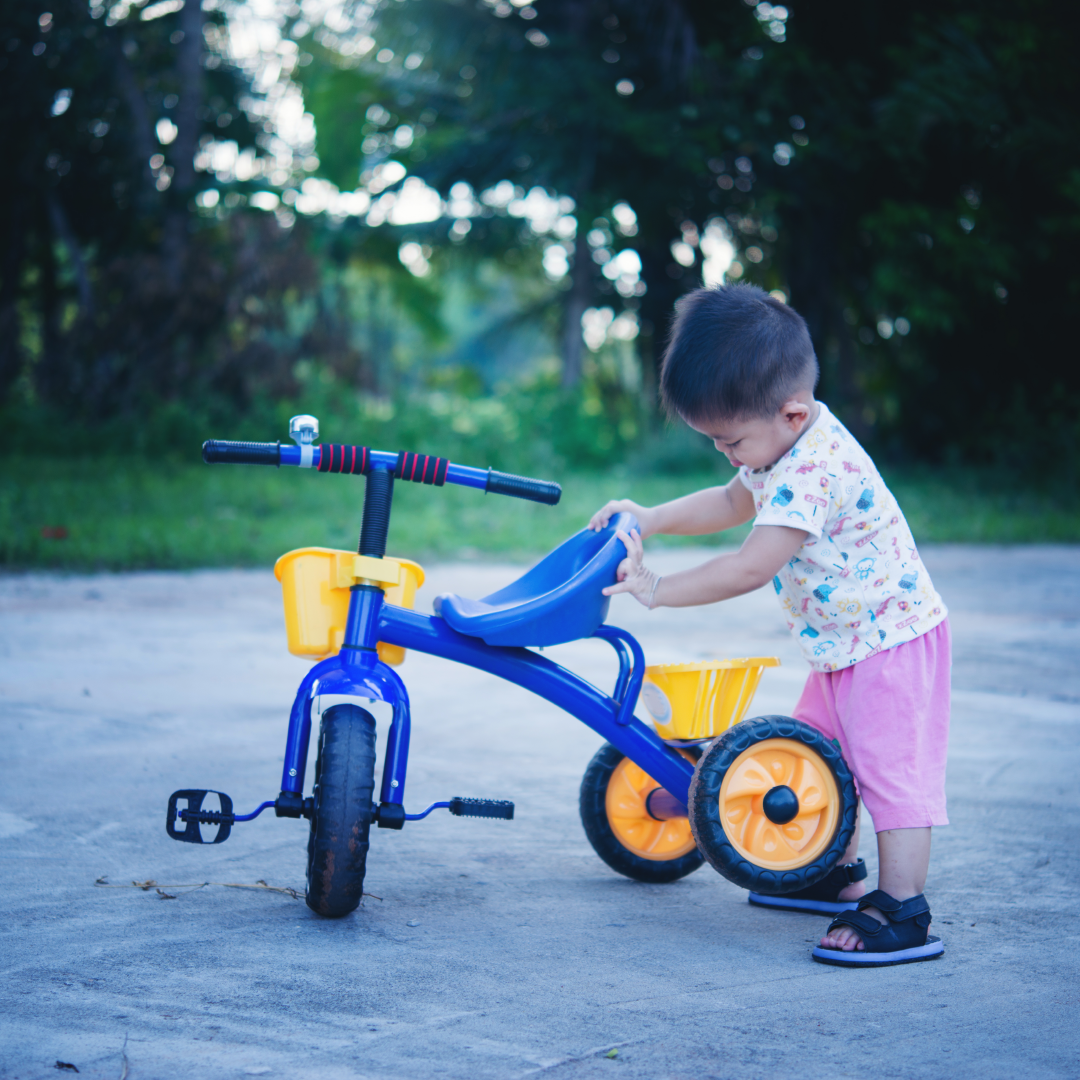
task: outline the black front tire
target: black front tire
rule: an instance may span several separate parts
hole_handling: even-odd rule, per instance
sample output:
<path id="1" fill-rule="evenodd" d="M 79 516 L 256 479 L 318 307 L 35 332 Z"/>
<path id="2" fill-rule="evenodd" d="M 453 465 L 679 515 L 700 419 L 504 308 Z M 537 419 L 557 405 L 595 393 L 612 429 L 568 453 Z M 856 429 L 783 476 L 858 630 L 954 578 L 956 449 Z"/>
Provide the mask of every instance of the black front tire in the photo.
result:
<path id="1" fill-rule="evenodd" d="M 608 819 L 606 805 L 608 786 L 615 770 L 624 759 L 624 755 L 610 744 L 605 743 L 591 761 L 584 775 L 580 790 L 579 810 L 585 833 L 598 856 L 612 869 L 629 878 L 646 883 L 668 883 L 679 879 L 698 869 L 705 859 L 697 849 L 672 859 L 662 860 L 644 858 L 627 849 L 616 836 Z"/>
<path id="2" fill-rule="evenodd" d="M 322 715 L 309 840 L 306 902 L 310 909 L 322 916 L 333 918 L 344 916 L 357 908 L 362 898 L 371 823 L 375 759 L 375 720 L 369 712 L 355 705 L 342 704 L 330 707 Z"/>

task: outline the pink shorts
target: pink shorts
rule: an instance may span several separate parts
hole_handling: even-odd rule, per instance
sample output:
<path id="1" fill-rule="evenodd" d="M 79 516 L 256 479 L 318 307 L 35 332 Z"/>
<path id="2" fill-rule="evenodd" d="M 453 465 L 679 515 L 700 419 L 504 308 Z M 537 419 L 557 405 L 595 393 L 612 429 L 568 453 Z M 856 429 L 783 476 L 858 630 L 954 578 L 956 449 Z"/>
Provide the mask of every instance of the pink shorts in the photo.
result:
<path id="1" fill-rule="evenodd" d="M 877 832 L 948 824 L 944 786 L 950 711 L 951 637 L 947 619 L 929 632 L 836 672 L 811 672 L 793 715 L 839 743 Z"/>

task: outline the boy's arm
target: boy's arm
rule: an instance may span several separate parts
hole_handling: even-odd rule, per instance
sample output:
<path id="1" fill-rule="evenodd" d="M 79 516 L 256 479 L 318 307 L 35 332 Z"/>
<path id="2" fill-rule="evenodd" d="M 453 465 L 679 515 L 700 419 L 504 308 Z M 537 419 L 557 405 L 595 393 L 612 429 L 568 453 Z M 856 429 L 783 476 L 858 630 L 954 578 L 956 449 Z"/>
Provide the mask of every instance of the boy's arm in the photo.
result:
<path id="1" fill-rule="evenodd" d="M 736 476 L 725 486 L 706 489 L 652 508 L 644 507 L 629 500 L 612 500 L 593 515 L 588 527 L 596 532 L 604 528 L 613 515 L 622 512 L 632 512 L 640 524 L 642 537 L 662 533 L 673 535 L 699 535 L 722 531 L 747 522 L 755 516 L 755 509 L 752 495 Z"/>
<path id="2" fill-rule="evenodd" d="M 606 596 L 628 591 L 641 603 L 650 608 L 695 606 L 724 600 L 753 591 L 769 582 L 796 553 L 810 534 L 805 531 L 782 526 L 764 525 L 755 527 L 738 552 L 723 554 L 695 568 L 661 577 L 644 566 L 641 538 L 635 531 L 628 535 L 619 530 L 617 534 L 627 547 L 628 557 L 619 565 L 618 583 L 603 590 Z"/>

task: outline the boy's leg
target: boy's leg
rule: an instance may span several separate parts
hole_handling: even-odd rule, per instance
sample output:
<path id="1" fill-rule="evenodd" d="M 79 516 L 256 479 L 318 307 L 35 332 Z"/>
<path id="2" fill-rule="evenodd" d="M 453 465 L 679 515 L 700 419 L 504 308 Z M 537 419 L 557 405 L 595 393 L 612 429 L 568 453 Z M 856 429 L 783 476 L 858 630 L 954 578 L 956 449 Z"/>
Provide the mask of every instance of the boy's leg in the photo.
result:
<path id="1" fill-rule="evenodd" d="M 879 872 L 878 889 L 901 901 L 921 894 L 925 887 L 931 847 L 931 828 L 919 828 L 886 830 L 877 834 L 879 857 Z M 851 951 L 863 947 L 857 932 L 850 927 L 840 927 L 821 939 L 821 947 Z M 862 909 L 884 925 L 889 921 L 874 906 Z M 842 893 L 841 898 L 849 899 Z"/>
<path id="2" fill-rule="evenodd" d="M 923 636 L 846 670 L 838 685 L 837 711 L 844 750 L 851 749 L 849 763 L 858 777 L 872 818 L 886 827 L 878 832 L 879 868 L 878 888 L 900 902 L 921 894 L 925 886 L 931 846 L 931 825 L 947 824 L 944 803 L 945 754 L 948 732 L 951 653 L 948 622 Z M 841 926 L 821 940 L 821 947 L 847 951 L 864 948 L 856 930 Z M 866 908 L 865 912 L 885 925 L 889 922 L 876 908 Z"/>

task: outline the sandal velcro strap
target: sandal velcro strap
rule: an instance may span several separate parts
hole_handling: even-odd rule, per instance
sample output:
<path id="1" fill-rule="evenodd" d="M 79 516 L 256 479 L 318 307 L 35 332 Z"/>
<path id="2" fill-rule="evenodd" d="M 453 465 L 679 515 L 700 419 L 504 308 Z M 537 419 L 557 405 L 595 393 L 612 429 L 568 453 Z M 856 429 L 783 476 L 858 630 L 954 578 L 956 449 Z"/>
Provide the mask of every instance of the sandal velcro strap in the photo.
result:
<path id="1" fill-rule="evenodd" d="M 834 917 L 828 928 L 827 934 L 831 934 L 836 929 L 843 927 L 849 927 L 856 930 L 869 949 L 869 941 L 886 929 L 886 925 L 859 910 L 840 913 Z"/>
<path id="2" fill-rule="evenodd" d="M 856 862 L 836 867 L 834 872 L 842 873 L 846 879 L 847 884 L 852 884 L 866 879 L 868 873 L 864 859 L 858 858 Z"/>
<path id="3" fill-rule="evenodd" d="M 839 894 L 851 884 L 864 880 L 867 876 L 865 861 L 861 858 L 853 863 L 834 867 L 822 880 L 811 886 L 783 895 L 788 902 L 803 900 L 830 904 L 843 903 L 839 898 Z M 820 911 L 819 907 L 805 909 Z M 835 910 L 834 907 L 823 910 Z"/>
<path id="4" fill-rule="evenodd" d="M 860 897 L 858 910 L 840 913 L 831 922 L 827 933 L 841 927 L 849 927 L 855 930 L 862 939 L 865 953 L 894 953 L 924 945 L 927 941 L 927 932 L 931 919 L 930 910 L 922 893 L 902 902 L 879 889 Z M 889 921 L 887 925 L 863 911 L 869 906 L 879 910 Z"/>
<path id="5" fill-rule="evenodd" d="M 911 920 L 924 929 L 928 928 L 932 920 L 929 907 L 924 895 L 920 894 L 900 902 L 890 895 L 879 889 L 864 895 L 858 902 L 859 912 L 868 907 L 873 907 L 882 912 L 890 922 L 896 924 Z"/>

